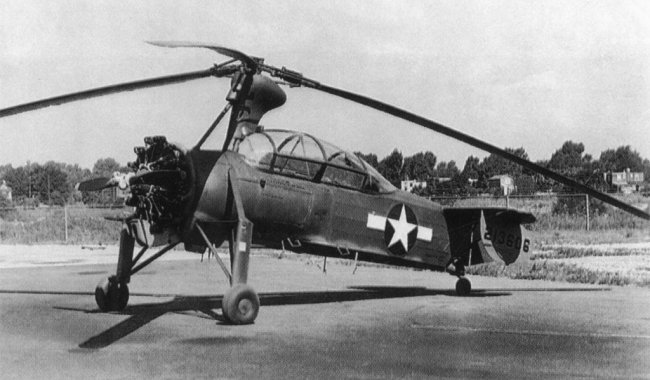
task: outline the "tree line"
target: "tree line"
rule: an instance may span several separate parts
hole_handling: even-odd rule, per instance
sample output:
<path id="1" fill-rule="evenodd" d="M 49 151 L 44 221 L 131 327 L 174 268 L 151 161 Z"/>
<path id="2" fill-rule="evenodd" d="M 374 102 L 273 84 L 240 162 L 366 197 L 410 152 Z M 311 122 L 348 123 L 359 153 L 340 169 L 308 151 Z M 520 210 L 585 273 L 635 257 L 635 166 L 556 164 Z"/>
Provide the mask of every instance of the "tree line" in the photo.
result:
<path id="1" fill-rule="evenodd" d="M 396 149 L 381 160 L 374 154 L 355 153 L 374 167 L 395 186 L 399 188 L 402 180 L 414 180 L 426 183 L 426 187 L 416 187 L 413 192 L 424 196 L 441 195 L 470 195 L 489 192 L 488 180 L 493 176 L 506 174 L 513 177 L 517 193 L 526 195 L 538 192 L 571 192 L 564 186 L 522 167 L 495 154 L 491 154 L 482 160 L 473 156 L 468 157 L 462 169 L 458 168 L 455 161 L 437 161 L 435 154 L 429 151 L 416 153 L 412 156 L 404 157 L 400 151 Z M 586 154 L 584 144 L 571 141 L 567 141 L 554 152 L 548 160 L 535 161 L 539 165 L 555 171 L 602 191 L 611 190 L 605 176 L 608 173 L 629 170 L 633 172 L 643 172 L 645 181 L 650 182 L 650 160 L 642 158 L 639 153 L 627 145 L 603 151 L 598 159 Z M 530 160 L 524 148 L 519 148 L 505 148 L 508 152 L 525 159 Z"/>
<path id="2" fill-rule="evenodd" d="M 439 195 L 468 195 L 489 192 L 488 181 L 492 176 L 506 174 L 514 178 L 517 194 L 528 194 L 551 191 L 556 192 L 567 191 L 562 186 L 540 175 L 531 172 L 493 153 L 482 160 L 473 156 L 468 157 L 462 169 L 458 167 L 455 161 L 439 161 L 433 152 L 427 151 L 405 157 L 396 149 L 380 160 L 375 154 L 355 153 L 374 167 L 388 180 L 398 188 L 402 181 L 407 179 L 426 182 L 426 187 L 416 188 L 412 191 L 424 196 Z M 43 164 L 31 163 L 15 168 L 11 165 L 0 166 L 0 179 L 5 181 L 12 190 L 13 203 L 20 205 L 36 205 L 41 204 L 58 205 L 79 203 L 110 204 L 116 200 L 112 191 L 82 193 L 75 190 L 75 184 L 96 177 L 111 177 L 114 172 L 127 172 L 131 170 L 111 158 L 103 158 L 96 161 L 92 169 L 83 168 L 78 165 L 49 161 Z M 650 182 L 650 161 L 643 158 L 628 145 L 602 151 L 598 160 L 585 153 L 584 144 L 567 141 L 547 159 L 536 163 L 600 190 L 609 190 L 603 174 L 627 170 L 644 173 L 645 182 Z M 530 159 L 524 148 L 506 148 L 505 150 L 525 159 Z M 0 208 L 9 205 L 5 199 L 0 199 Z"/>
<path id="3" fill-rule="evenodd" d="M 107 204 L 113 201 L 112 191 L 106 191 L 99 193 L 82 193 L 75 190 L 76 184 L 89 179 L 100 177 L 111 177 L 115 171 L 125 172 L 130 169 L 120 165 L 114 158 L 103 158 L 96 161 L 92 170 L 81 167 L 77 164 L 69 164 L 51 161 L 41 164 L 28 162 L 26 165 L 14 168 L 11 164 L 0 166 L 0 179 L 5 181 L 12 191 L 13 204 L 17 205 L 34 206 L 41 204 L 56 205 L 73 204 L 77 202 Z M 11 206 L 6 199 L 0 199 L 0 207 Z"/>

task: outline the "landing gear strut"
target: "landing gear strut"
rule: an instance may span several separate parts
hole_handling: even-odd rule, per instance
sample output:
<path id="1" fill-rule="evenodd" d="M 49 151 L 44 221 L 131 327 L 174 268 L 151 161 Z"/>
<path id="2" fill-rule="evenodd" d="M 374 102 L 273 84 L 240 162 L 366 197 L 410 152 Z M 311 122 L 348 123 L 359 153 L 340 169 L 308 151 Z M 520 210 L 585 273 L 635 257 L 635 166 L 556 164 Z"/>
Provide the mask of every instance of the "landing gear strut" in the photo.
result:
<path id="1" fill-rule="evenodd" d="M 458 296 L 466 296 L 470 294 L 471 290 L 471 283 L 469 279 L 465 275 L 465 266 L 462 261 L 458 258 L 452 258 L 448 264 L 446 270 L 450 274 L 458 277 L 455 289 Z"/>
<path id="2" fill-rule="evenodd" d="M 121 311 L 128 305 L 129 293 L 128 284 L 130 278 L 135 240 L 132 236 L 126 225 L 120 233 L 120 239 L 119 254 L 116 275 L 110 277 L 99 282 L 95 290 L 95 300 L 100 310 L 104 312 L 113 311 Z"/>
<path id="3" fill-rule="evenodd" d="M 247 284 L 250 249 L 252 243 L 253 229 L 253 223 L 246 218 L 234 172 L 229 171 L 228 179 L 237 217 L 236 223 L 229 238 L 230 261 L 231 265 L 230 272 L 220 259 L 216 251 L 198 222 L 195 226 L 203 238 L 207 247 L 211 250 L 231 284 L 231 288 L 225 293 L 222 299 L 222 307 L 223 315 L 227 322 L 238 325 L 247 324 L 252 324 L 258 315 L 260 304 L 259 297 L 251 286 Z"/>
<path id="4" fill-rule="evenodd" d="M 104 312 L 115 311 L 121 311 L 125 309 L 128 303 L 129 297 L 129 290 L 127 285 L 130 281 L 131 276 L 176 246 L 179 242 L 174 242 L 167 245 L 158 252 L 142 262 L 138 264 L 138 261 L 143 255 L 149 247 L 138 239 L 139 244 L 144 245 L 135 259 L 133 258 L 136 230 L 139 227 L 126 223 L 120 234 L 120 241 L 118 261 L 116 274 L 99 282 L 95 290 L 95 300 L 100 310 Z M 141 225 L 139 228 L 144 229 Z"/>

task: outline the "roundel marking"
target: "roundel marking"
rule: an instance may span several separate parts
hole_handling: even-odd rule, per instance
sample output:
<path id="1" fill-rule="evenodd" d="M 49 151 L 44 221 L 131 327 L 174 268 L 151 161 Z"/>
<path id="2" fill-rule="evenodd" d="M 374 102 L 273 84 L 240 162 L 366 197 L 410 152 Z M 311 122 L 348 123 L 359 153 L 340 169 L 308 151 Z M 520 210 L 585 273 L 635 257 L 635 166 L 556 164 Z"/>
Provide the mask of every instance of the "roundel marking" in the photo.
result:
<path id="1" fill-rule="evenodd" d="M 384 233 L 384 239 L 388 249 L 393 254 L 401 256 L 406 255 L 415 244 L 418 234 L 418 223 L 414 212 L 407 206 L 403 204 L 399 204 L 392 207 L 386 218 Z"/>

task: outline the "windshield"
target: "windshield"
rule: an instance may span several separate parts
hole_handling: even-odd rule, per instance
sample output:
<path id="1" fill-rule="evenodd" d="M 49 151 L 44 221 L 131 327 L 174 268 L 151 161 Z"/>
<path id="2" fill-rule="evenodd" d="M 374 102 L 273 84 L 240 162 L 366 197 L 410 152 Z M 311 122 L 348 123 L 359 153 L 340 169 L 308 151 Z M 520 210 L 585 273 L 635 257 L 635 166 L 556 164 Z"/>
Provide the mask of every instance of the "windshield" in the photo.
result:
<path id="1" fill-rule="evenodd" d="M 397 190 L 371 166 L 355 155 L 305 133 L 285 130 L 267 130 L 253 133 L 245 137 L 238 146 L 238 152 L 243 155 L 249 164 L 263 170 L 285 175 L 368 192 L 390 192 Z"/>

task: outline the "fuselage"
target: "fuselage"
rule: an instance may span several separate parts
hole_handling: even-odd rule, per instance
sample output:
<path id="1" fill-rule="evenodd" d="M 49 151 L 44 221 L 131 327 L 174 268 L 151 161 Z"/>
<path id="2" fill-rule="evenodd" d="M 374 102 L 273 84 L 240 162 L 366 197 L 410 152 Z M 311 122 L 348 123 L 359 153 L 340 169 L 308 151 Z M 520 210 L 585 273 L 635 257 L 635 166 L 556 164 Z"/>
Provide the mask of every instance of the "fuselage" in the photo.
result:
<path id="1" fill-rule="evenodd" d="M 520 224 L 535 221 L 532 215 L 509 209 L 489 208 L 443 208 L 439 204 L 397 189 L 360 158 L 304 133 L 281 130 L 258 130 L 236 141 L 231 149 L 224 151 L 195 149 L 185 151 L 161 138 L 152 138 L 137 163 L 138 171 L 131 181 L 131 196 L 128 203 L 136 207 L 135 229 L 142 245 L 153 246 L 182 241 L 188 251 L 204 252 L 208 245 L 220 245 L 234 238 L 233 227 L 245 219 L 252 229 L 251 243 L 298 252 L 438 270 L 448 269 L 451 263 L 456 268 L 496 260 L 509 264 L 528 251 L 530 242 Z M 149 227 L 141 225 L 145 220 Z"/>
<path id="2" fill-rule="evenodd" d="M 254 243 L 272 247 L 283 247 L 294 251 L 349 258 L 359 257 L 364 260 L 402 265 L 440 269 L 450 260 L 449 237 L 441 206 L 435 203 L 397 189 L 385 193 L 358 190 L 260 170 L 248 164 L 243 156 L 234 152 L 228 151 L 221 154 L 206 179 L 194 213 L 195 222 L 207 224 L 214 235 L 230 233 L 226 226 L 220 229 L 220 221 L 233 219 L 227 180 L 229 174 L 236 178 L 247 217 L 254 225 Z M 216 241 L 223 241 L 228 236 L 222 236 Z"/>

